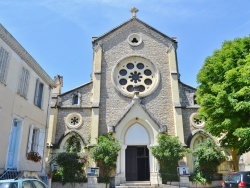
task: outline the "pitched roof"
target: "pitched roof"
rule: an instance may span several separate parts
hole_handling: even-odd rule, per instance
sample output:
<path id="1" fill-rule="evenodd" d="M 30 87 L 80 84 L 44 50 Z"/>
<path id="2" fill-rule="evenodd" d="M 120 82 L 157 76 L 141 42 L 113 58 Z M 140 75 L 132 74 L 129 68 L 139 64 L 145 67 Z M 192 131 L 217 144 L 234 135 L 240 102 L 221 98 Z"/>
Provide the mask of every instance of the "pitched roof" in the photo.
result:
<path id="1" fill-rule="evenodd" d="M 92 37 L 92 43 L 96 43 L 95 42 L 102 39 L 111 33 L 119 29 L 125 25 L 131 22 L 135 21 L 141 24 L 150 29 L 159 34 L 165 38 L 167 38 L 172 41 L 172 42 L 177 43 L 177 41 L 176 37 L 171 37 L 167 35 L 166 35 L 163 33 L 152 27 L 139 19 L 135 17 L 132 17 L 132 18 L 116 27 L 109 31 L 98 37 Z"/>

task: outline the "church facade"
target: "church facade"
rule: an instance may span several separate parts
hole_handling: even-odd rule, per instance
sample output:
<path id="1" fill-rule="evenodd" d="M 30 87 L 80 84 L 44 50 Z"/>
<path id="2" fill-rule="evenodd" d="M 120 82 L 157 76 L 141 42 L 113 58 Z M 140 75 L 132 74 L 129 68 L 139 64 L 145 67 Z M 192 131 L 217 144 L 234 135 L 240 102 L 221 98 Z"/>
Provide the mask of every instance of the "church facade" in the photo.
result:
<path id="1" fill-rule="evenodd" d="M 196 94 L 196 89 L 181 82 L 178 68 L 177 55 L 177 39 L 166 35 L 145 23 L 136 17 L 137 10 L 134 8 L 132 18 L 115 28 L 101 36 L 92 39 L 93 49 L 93 64 L 92 79 L 90 82 L 61 94 L 61 89 L 63 81 L 61 76 L 54 77 L 58 87 L 53 90 L 52 103 L 48 136 L 48 168 L 53 167 L 52 154 L 58 153 L 64 150 L 67 139 L 75 132 L 82 138 L 82 150 L 84 153 L 87 146 L 96 144 L 96 138 L 101 135 L 107 133 L 111 133 L 123 145 L 118 157 L 115 179 L 117 185 L 126 181 L 149 181 L 153 184 L 158 184 L 158 174 L 159 168 L 156 159 L 151 155 L 150 147 L 157 145 L 157 135 L 161 133 L 166 133 L 172 136 L 177 136 L 184 145 L 192 149 L 205 137 L 203 128 L 204 122 L 196 118 L 199 107 L 195 100 Z M 193 169 L 193 160 L 192 155 L 189 155 L 184 158 L 183 164 L 189 167 L 191 173 Z M 226 163 L 221 167 L 220 171 L 225 173 L 231 170 L 231 163 Z"/>

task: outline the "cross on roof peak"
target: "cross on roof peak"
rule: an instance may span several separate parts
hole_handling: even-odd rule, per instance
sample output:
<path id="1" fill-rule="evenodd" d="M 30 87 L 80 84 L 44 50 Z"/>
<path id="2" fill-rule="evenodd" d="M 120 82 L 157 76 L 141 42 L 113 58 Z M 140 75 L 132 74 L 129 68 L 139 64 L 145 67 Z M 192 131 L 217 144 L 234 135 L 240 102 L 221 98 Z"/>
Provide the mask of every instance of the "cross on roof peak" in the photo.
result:
<path id="1" fill-rule="evenodd" d="M 130 9 L 130 11 L 132 14 L 132 18 L 135 18 L 136 16 L 136 14 L 139 10 L 135 7 L 134 7 Z"/>

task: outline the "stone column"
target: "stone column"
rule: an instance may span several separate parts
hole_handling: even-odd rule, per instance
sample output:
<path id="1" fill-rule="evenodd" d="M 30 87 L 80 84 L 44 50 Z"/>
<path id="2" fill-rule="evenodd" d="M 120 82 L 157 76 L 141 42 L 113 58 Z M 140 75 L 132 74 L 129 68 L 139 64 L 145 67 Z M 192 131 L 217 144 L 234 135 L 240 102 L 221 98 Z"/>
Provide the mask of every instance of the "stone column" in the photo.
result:
<path id="1" fill-rule="evenodd" d="M 162 184 L 161 178 L 159 172 L 158 173 L 159 169 L 158 163 L 157 161 L 150 151 L 150 149 L 151 145 L 147 145 L 147 147 L 149 150 L 149 161 L 150 165 L 149 163 L 150 171 L 150 180 L 152 187 L 153 185 L 158 186 L 160 184 Z"/>
<path id="2" fill-rule="evenodd" d="M 124 183 L 126 182 L 125 171 L 126 155 L 126 151 L 127 145 L 122 145 L 119 157 L 117 165 L 116 173 L 115 182 L 116 185 L 121 185 L 119 184 Z"/>

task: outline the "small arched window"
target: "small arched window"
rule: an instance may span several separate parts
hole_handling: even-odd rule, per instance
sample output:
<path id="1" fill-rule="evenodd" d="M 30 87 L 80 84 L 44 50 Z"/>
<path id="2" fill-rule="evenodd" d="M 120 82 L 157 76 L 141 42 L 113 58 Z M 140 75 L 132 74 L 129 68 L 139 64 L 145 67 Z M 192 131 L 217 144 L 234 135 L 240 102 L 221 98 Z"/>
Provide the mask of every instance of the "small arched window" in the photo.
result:
<path id="1" fill-rule="evenodd" d="M 196 99 L 196 95 L 194 95 L 193 98 L 193 104 L 196 105 L 198 104 Z"/>
<path id="2" fill-rule="evenodd" d="M 78 104 L 79 100 L 79 98 L 77 94 L 73 96 L 73 99 L 72 103 L 73 105 Z"/>

